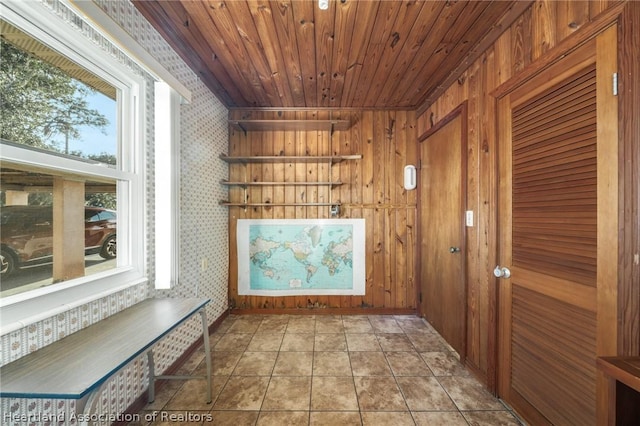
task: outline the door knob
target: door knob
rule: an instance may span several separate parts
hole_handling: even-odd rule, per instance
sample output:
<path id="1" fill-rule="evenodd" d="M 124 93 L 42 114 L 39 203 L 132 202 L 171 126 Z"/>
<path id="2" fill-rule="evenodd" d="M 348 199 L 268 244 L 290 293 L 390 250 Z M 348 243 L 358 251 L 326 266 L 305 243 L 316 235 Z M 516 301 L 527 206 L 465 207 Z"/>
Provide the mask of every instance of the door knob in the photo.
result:
<path id="1" fill-rule="evenodd" d="M 497 265 L 493 272 L 495 277 L 500 278 L 508 278 L 512 275 L 509 269 L 505 267 L 501 267 Z"/>
<path id="2" fill-rule="evenodd" d="M 459 247 L 450 247 L 450 250 L 449 248 L 450 253 L 455 254 L 453 253 L 457 253 L 461 251 Z"/>

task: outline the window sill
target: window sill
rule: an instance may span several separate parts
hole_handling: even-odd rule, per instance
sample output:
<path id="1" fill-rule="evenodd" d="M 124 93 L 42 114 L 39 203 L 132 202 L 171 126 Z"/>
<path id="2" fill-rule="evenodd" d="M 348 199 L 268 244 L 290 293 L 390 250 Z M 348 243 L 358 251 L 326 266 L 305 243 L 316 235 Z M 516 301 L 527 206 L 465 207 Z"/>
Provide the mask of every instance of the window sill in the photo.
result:
<path id="1" fill-rule="evenodd" d="M 60 284 L 42 289 L 37 295 L 32 292 L 27 293 L 28 298 L 20 297 L 25 295 L 18 295 L 0 299 L 0 306 L 2 310 L 0 329 L 0 337 L 7 334 L 62 313 L 148 281 L 148 277 L 142 277 L 134 270 L 128 269 L 124 270 L 120 269 L 98 279 L 75 281 L 62 288 L 66 284 Z M 122 285 L 113 285 L 114 281 L 121 281 Z"/>

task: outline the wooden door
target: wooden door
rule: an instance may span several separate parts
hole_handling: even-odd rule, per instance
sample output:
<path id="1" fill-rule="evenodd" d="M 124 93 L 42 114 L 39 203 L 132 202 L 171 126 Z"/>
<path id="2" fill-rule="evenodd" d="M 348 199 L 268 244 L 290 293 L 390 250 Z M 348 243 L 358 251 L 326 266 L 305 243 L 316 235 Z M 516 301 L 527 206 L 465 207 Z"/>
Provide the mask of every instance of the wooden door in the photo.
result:
<path id="1" fill-rule="evenodd" d="M 615 70 L 616 31 L 613 27 L 524 83 L 498 101 L 500 142 L 500 207 L 499 222 L 501 266 L 510 268 L 511 277 L 499 280 L 499 337 L 498 384 L 500 396 L 532 424 L 577 425 L 596 425 L 596 356 L 616 352 L 615 332 L 617 243 L 617 104 L 612 92 L 612 74 Z"/>
<path id="2" fill-rule="evenodd" d="M 421 313 L 460 355 L 461 359 L 465 358 L 466 330 L 466 288 L 464 236 L 464 190 L 463 141 L 464 115 L 458 110 L 450 119 L 446 119 L 434 128 L 420 143 L 421 166 L 419 183 L 420 245 L 420 269 Z"/>

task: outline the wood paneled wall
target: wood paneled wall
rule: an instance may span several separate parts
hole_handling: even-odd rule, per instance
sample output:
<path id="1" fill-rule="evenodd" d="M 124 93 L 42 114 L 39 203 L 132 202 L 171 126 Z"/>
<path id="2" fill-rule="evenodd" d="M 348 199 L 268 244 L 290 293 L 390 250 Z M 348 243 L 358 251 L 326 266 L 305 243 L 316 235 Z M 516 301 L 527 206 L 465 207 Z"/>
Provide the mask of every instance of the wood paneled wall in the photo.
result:
<path id="1" fill-rule="evenodd" d="M 467 362 L 492 386 L 495 375 L 495 360 L 491 359 L 489 347 L 495 347 L 496 306 L 492 301 L 497 290 L 492 271 L 496 264 L 496 227 L 499 223 L 496 211 L 497 184 L 495 104 L 491 92 L 513 77 L 524 71 L 530 72 L 532 68 L 541 67 L 551 59 L 549 53 L 554 49 L 568 50 L 580 42 L 582 27 L 602 25 L 599 22 L 612 21 L 622 9 L 619 1 L 580 1 L 560 2 L 553 0 L 538 0 L 515 21 L 492 46 L 488 49 L 432 104 L 419 109 L 417 120 L 417 135 L 422 134 L 462 103 L 468 101 L 468 156 L 467 209 L 476 212 L 476 226 L 467 230 L 468 320 Z M 632 305 L 627 314 L 625 353 L 630 354 L 638 351 L 638 289 L 636 269 L 636 283 L 620 284 L 629 288 L 621 293 L 631 295 L 633 299 L 625 304 Z M 627 181 L 625 187 L 629 198 L 626 202 L 630 211 L 636 210 L 635 216 L 627 214 L 626 222 L 634 226 L 626 233 L 628 248 L 635 243 L 637 251 L 638 240 L 632 232 L 637 232 L 637 182 Z M 629 129 L 638 127 L 637 110 L 635 119 L 632 111 L 628 107 L 620 121 Z M 628 135 L 636 140 L 625 142 L 629 153 L 635 153 L 635 176 L 637 177 L 638 136 Z M 629 1 L 623 14 L 638 14 L 636 5 Z M 637 77 L 628 71 L 629 84 L 637 90 Z M 628 279 L 634 274 L 626 258 Z M 631 61 L 627 68 L 637 70 L 638 65 Z M 636 43 L 631 41 L 632 36 L 627 36 L 627 44 Z M 624 101 L 631 105 L 634 101 Z M 631 170 L 626 173 L 631 177 Z M 637 52 L 633 57 L 637 60 Z"/>
<path id="2" fill-rule="evenodd" d="M 330 218 L 329 207 L 280 206 L 268 207 L 229 207 L 229 233 L 231 257 L 229 263 L 229 290 L 230 306 L 239 309 L 263 312 L 295 311 L 301 309 L 319 312 L 414 312 L 417 306 L 415 281 L 416 223 L 416 191 L 406 191 L 403 187 L 403 169 L 406 164 L 416 164 L 417 154 L 415 112 L 399 111 L 351 111 L 303 110 L 267 111 L 231 110 L 229 119 L 297 119 L 301 120 L 334 119 L 350 119 L 351 125 L 348 130 L 334 131 L 248 131 L 230 130 L 229 156 L 286 155 L 337 155 L 362 154 L 362 159 L 342 162 L 332 166 L 313 163 L 303 163 L 230 165 L 230 181 L 282 181 L 304 183 L 300 186 L 268 186 L 247 188 L 247 194 L 251 202 L 341 202 L 340 218 L 364 218 L 366 229 L 366 294 L 362 296 L 329 296 L 281 297 L 239 296 L 237 291 L 236 220 L 244 218 Z M 327 180 L 344 182 L 332 190 L 327 187 L 305 186 L 304 182 Z M 229 191 L 230 201 L 243 201 L 244 189 L 232 186 Z"/>

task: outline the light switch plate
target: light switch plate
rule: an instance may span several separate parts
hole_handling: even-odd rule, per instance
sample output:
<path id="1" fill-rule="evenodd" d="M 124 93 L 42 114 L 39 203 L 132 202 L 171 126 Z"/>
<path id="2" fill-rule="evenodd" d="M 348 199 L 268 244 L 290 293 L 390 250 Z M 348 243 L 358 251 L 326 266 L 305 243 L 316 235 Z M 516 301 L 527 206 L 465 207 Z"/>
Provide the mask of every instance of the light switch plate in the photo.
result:
<path id="1" fill-rule="evenodd" d="M 474 225 L 474 213 L 472 210 L 468 210 L 467 212 L 466 210 L 466 226 L 469 227 L 473 227 Z"/>

